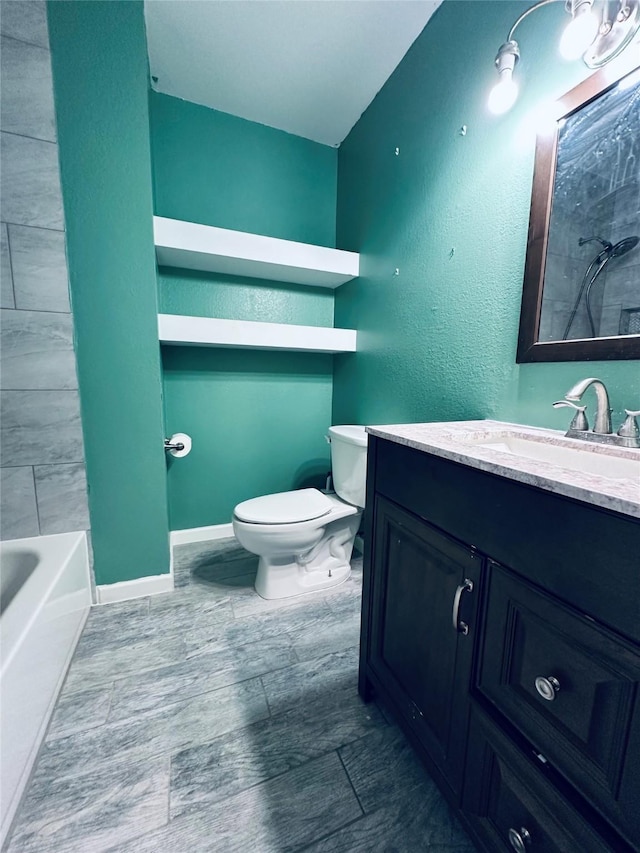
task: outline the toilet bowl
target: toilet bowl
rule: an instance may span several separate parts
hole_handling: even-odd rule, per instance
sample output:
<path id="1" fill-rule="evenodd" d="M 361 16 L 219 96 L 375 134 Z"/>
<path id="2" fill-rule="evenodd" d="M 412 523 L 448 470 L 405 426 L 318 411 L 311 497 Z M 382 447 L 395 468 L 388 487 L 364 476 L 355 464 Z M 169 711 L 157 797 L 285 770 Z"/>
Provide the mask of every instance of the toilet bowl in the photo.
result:
<path id="1" fill-rule="evenodd" d="M 350 561 L 354 540 L 360 525 L 365 492 L 367 436 L 363 426 L 333 426 L 329 430 L 335 493 L 323 493 L 316 489 L 303 489 L 258 497 L 238 504 L 234 510 L 233 527 L 235 535 L 242 546 L 260 557 L 255 584 L 256 591 L 265 599 L 284 598 L 335 586 L 345 581 L 350 575 Z"/>

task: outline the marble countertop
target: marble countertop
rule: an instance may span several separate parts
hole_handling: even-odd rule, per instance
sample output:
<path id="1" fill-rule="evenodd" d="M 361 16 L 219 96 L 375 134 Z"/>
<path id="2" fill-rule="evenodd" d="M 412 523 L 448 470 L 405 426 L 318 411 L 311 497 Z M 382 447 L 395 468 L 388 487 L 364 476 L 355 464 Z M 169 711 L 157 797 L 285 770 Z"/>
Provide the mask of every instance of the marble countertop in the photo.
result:
<path id="1" fill-rule="evenodd" d="M 552 445 L 589 452 L 602 456 L 636 460 L 640 467 L 640 450 L 625 448 L 566 438 L 564 432 L 490 420 L 367 426 L 367 432 L 375 436 L 494 474 L 624 514 L 640 518 L 640 476 L 629 479 L 613 478 L 580 470 L 573 470 L 545 460 L 534 459 L 497 449 L 482 446 L 482 442 L 499 442 L 500 438 L 534 438 L 537 444 Z"/>

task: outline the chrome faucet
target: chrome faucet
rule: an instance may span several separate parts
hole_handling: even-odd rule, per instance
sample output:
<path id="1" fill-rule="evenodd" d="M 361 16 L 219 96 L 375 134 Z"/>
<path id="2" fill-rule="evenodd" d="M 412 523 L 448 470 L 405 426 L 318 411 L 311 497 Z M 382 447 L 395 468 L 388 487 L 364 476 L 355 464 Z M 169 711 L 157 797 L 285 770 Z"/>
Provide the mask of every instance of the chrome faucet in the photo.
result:
<path id="1" fill-rule="evenodd" d="M 566 434 L 567 437 L 635 448 L 640 447 L 640 429 L 636 421 L 636 416 L 640 415 L 640 410 L 636 411 L 625 409 L 626 419 L 616 434 L 612 434 L 610 402 L 606 387 L 601 380 L 591 377 L 578 382 L 566 393 L 564 401 L 557 401 L 553 403 L 553 408 L 570 407 L 577 411 Z M 586 406 L 579 406 L 574 403 L 580 401 L 584 393 L 592 384 L 596 395 L 596 410 L 594 427 L 590 431 L 585 413 Z"/>
<path id="2" fill-rule="evenodd" d="M 597 404 L 593 432 L 602 435 L 608 435 L 612 433 L 610 404 L 607 390 L 603 382 L 596 378 L 587 378 L 575 384 L 565 395 L 565 399 L 569 401 L 579 401 L 589 386 L 593 385 L 596 395 L 596 400 Z"/>

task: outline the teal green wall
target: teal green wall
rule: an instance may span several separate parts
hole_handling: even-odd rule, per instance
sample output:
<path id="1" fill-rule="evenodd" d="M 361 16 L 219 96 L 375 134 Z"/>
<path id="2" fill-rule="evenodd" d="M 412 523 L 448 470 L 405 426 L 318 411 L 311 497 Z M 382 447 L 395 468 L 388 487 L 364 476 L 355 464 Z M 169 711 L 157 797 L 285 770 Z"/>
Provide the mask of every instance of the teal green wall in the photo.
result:
<path id="1" fill-rule="evenodd" d="M 193 437 L 193 449 L 189 456 L 171 460 L 169 475 L 170 516 L 173 529 L 230 522 L 235 504 L 250 497 L 312 485 L 323 485 L 330 466 L 324 436 L 330 423 L 332 388 L 332 365 L 330 355 L 207 348 L 166 347 L 163 354 L 167 432 L 185 431 Z"/>
<path id="2" fill-rule="evenodd" d="M 337 151 L 330 147 L 199 105 L 151 91 L 150 97 L 155 203 L 155 211 L 157 215 L 286 239 L 333 247 L 335 243 L 337 167 Z"/>
<path id="3" fill-rule="evenodd" d="M 308 353 L 277 353 L 166 346 L 163 350 L 165 424 L 167 435 L 180 430 L 193 436 L 193 450 L 187 458 L 171 460 L 168 477 L 169 515 L 172 530 L 229 522 L 235 503 L 257 495 L 290 489 L 306 484 L 323 485 L 330 462 L 324 436 L 331 421 L 332 357 Z M 155 210 L 158 215 L 327 246 L 335 246 L 337 150 L 172 97 L 150 93 Z M 334 292 L 330 290 L 164 268 L 158 270 L 159 309 L 164 313 L 311 325 L 333 326 Z"/>
<path id="4" fill-rule="evenodd" d="M 487 94 L 497 78 L 493 66 L 494 55 L 523 6 L 518 2 L 450 2 L 446 0 L 343 144 L 339 153 L 338 246 L 362 253 L 360 278 L 336 291 L 335 325 L 359 329 L 359 353 L 335 359 L 333 422 L 385 423 L 490 418 L 561 428 L 568 423 L 567 413 L 550 407 L 577 380 L 593 374 L 608 383 L 617 423 L 624 405 L 637 408 L 640 403 L 639 362 L 515 364 L 534 153 L 534 135 L 522 133 L 523 120 L 540 101 L 558 97 L 590 73 L 581 62 L 563 63 L 557 54 L 557 37 L 567 17 L 560 3 L 538 10 L 517 29 L 522 58 L 517 70 L 522 93 L 515 109 L 504 117 L 491 116 L 486 109 Z"/>
<path id="5" fill-rule="evenodd" d="M 160 357 L 156 324 L 157 304 L 152 225 L 152 189 L 149 138 L 148 75 L 142 2 L 49 2 L 48 9 L 71 288 L 88 481 L 96 580 L 100 585 L 169 571 L 167 502 L 162 417 Z"/>

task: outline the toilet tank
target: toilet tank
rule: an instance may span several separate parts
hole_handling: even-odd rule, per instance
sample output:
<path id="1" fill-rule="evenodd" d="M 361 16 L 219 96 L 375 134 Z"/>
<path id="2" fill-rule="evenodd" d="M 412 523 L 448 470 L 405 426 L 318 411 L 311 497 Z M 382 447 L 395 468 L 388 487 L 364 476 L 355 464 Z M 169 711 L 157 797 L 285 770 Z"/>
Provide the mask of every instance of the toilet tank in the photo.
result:
<path id="1" fill-rule="evenodd" d="M 329 436 L 331 448 L 332 474 L 334 489 L 337 495 L 346 502 L 359 507 L 365 507 L 367 442 L 368 437 L 364 427 L 360 425 L 337 425 L 329 428 Z"/>

